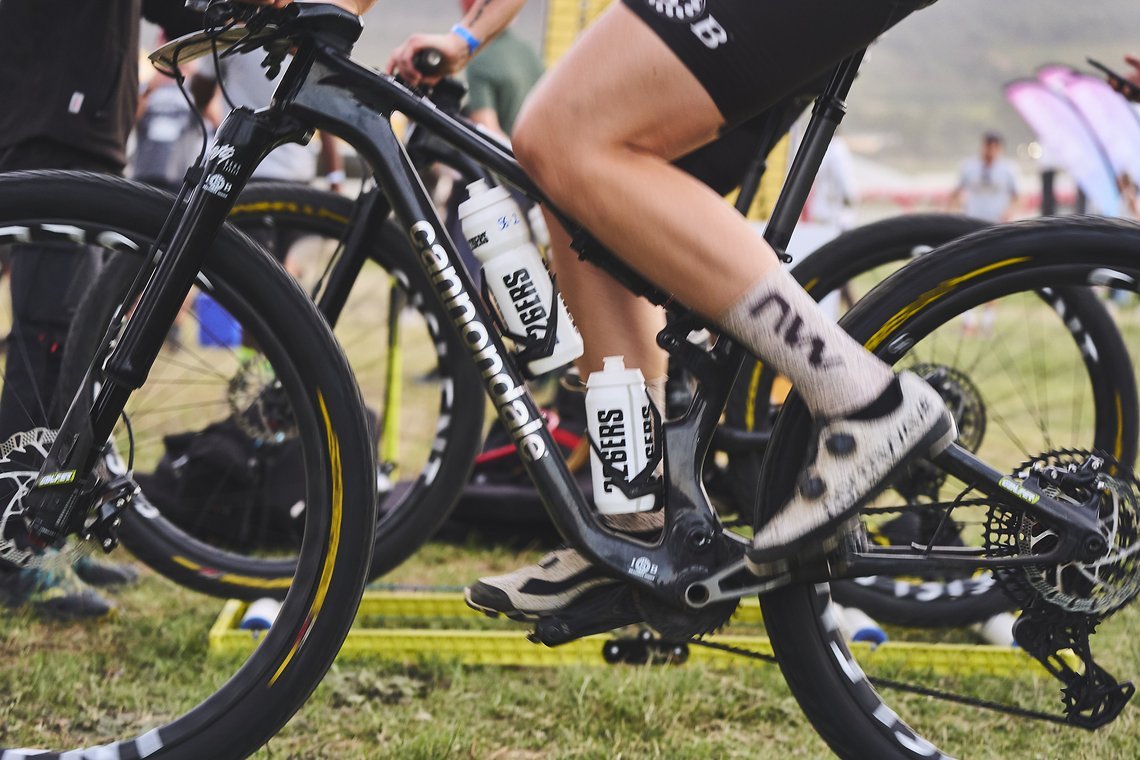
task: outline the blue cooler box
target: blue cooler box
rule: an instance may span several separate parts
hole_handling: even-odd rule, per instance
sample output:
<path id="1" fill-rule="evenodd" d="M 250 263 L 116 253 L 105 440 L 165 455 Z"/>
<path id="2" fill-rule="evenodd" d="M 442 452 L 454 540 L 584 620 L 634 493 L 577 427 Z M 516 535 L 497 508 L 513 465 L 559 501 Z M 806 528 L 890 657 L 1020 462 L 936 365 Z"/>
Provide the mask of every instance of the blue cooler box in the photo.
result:
<path id="1" fill-rule="evenodd" d="M 199 323 L 199 344 L 204 347 L 235 347 L 241 345 L 242 333 L 241 326 L 229 313 L 207 294 L 199 292 L 195 298 L 194 307 Z"/>

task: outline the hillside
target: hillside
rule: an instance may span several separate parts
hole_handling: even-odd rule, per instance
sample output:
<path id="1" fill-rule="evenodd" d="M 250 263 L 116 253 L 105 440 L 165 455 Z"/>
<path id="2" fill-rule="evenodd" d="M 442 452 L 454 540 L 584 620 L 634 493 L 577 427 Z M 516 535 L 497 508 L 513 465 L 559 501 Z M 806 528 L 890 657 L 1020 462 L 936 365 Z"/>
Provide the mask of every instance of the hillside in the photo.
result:
<path id="1" fill-rule="evenodd" d="M 1002 84 L 1030 74 L 1043 63 L 1062 63 L 1081 68 L 1089 55 L 1119 69 L 1123 53 L 1140 51 L 1140 4 L 1132 0 L 1097 0 L 1080 4 L 1065 0 L 944 0 L 903 23 L 874 47 L 852 96 L 848 132 L 876 132 L 888 139 L 882 158 L 898 165 L 940 165 L 976 148 L 978 133 L 993 126 L 1004 132 L 1012 146 L 1029 138 L 1028 130 L 1002 97 Z"/>
<path id="2" fill-rule="evenodd" d="M 953 165 L 964 154 L 974 152 L 979 132 L 995 127 L 1005 132 L 1014 146 L 1030 137 L 1016 114 L 1005 104 L 1000 86 L 1005 82 L 1031 73 L 1042 63 L 1057 62 L 1080 66 L 1088 55 L 1118 67 L 1124 52 L 1140 52 L 1140 1 L 1124 0 L 942 0 L 897 27 L 873 48 L 851 97 L 851 109 L 845 128 L 849 135 L 871 135 L 883 147 L 869 157 L 903 168 L 942 168 Z M 413 31 L 446 31 L 459 15 L 459 0 L 381 0 L 367 17 L 364 35 L 355 57 L 373 66 L 383 66 L 391 49 Z M 530 0 L 515 24 L 516 30 L 539 47 L 543 37 L 545 2 Z"/>

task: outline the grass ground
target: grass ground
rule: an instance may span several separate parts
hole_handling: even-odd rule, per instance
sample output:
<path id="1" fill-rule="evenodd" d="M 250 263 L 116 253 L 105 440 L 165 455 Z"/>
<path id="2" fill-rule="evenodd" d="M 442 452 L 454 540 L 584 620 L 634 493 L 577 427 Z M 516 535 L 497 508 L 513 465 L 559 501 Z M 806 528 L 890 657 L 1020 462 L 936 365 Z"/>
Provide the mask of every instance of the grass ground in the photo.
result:
<path id="1" fill-rule="evenodd" d="M 546 758 L 813 758 L 829 754 L 799 709 L 775 666 L 743 661 L 736 671 L 700 666 L 606 666 L 539 669 L 468 667 L 428 656 L 415 663 L 339 661 L 303 709 L 256 757 L 263 758 L 484 758 L 523 760 Z M 180 706 L 185 707 L 231 672 L 233 664 L 206 656 L 206 633 L 221 605 L 147 574 L 140 586 L 118 595 L 119 613 L 109 622 L 60 626 L 21 615 L 8 617 L 0 641 L 0 746 L 18 739 L 25 746 L 62 746 L 74 739 L 151 725 Z M 1133 707 L 1111 726 L 1093 734 L 909 696 L 891 703 L 932 739 L 963 756 L 985 758 L 1140 757 L 1140 725 Z M 386 580 L 399 583 L 454 585 L 482 573 L 501 571 L 538 555 L 536 550 L 491 549 L 432 544 Z M 1140 621 L 1140 611 L 1128 610 L 1109 622 L 1095 640 L 1098 656 L 1111 671 L 1127 678 L 1140 671 L 1140 648 L 1132 631 Z M 1053 682 L 1028 675 L 1010 680 L 977 679 L 942 683 L 972 694 L 1053 709 L 1059 696 Z M 931 686 L 939 683 L 916 672 L 905 676 Z"/>
<path id="2" fill-rule="evenodd" d="M 745 662 L 731 671 L 700 666 L 590 667 L 539 669 L 464 667 L 437 657 L 410 663 L 339 661 L 302 710 L 257 756 L 263 758 L 494 758 L 500 760 L 543 758 L 814 758 L 828 755 L 774 666 Z M 77 741 L 145 730 L 208 695 L 233 671 L 233 663 L 207 657 L 206 634 L 222 605 L 147 574 L 139 585 L 117 596 L 119 608 L 113 620 L 89 624 L 52 624 L 21 613 L 7 614 L 0 642 L 0 746 L 72 746 Z M 919 697 L 895 698 L 889 702 L 934 742 L 961 756 L 987 758 L 1140 757 L 1140 728 L 1133 707 L 1109 727 L 1093 734 L 952 705 Z M 989 393 L 1017 398 L 1003 425 L 995 420 L 987 439 L 995 461 L 1015 456 L 1008 431 L 1021 440 L 1035 433 L 1031 414 L 1021 421 L 1012 410 L 1037 406 L 1037 395 L 1003 378 L 1003 369 L 1052 353 L 1011 331 L 1031 329 L 1037 322 L 1017 303 L 1004 306 L 1014 326 L 976 341 L 959 328 L 949 328 L 944 356 L 971 357 L 975 371 L 987 360 L 995 365 L 982 387 Z M 460 586 L 478 575 L 505 571 L 538 557 L 539 547 L 517 550 L 473 545 L 431 544 L 384 581 L 422 585 Z M 991 699 L 1009 699 L 1041 709 L 1057 710 L 1059 696 L 1055 682 L 1032 676 L 1029 667 L 1022 678 L 942 682 L 923 673 L 905 673 L 906 678 Z M 1099 659 L 1109 671 L 1127 679 L 1140 672 L 1140 646 L 1132 631 L 1140 622 L 1140 610 L 1128 609 L 1106 624 L 1093 642 Z M 1066 428 L 1087 400 L 1051 395 L 1065 415 L 1048 428 Z M 1000 336 L 1028 349 L 1029 359 L 995 353 Z M 434 425 L 402 425 L 411 436 L 429 440 Z M 410 376 L 426 369 L 413 354 L 404 367 Z M 365 390 L 374 406 L 383 398 L 373 390 Z M 1129 324 L 1129 344 L 1140 338 Z"/>

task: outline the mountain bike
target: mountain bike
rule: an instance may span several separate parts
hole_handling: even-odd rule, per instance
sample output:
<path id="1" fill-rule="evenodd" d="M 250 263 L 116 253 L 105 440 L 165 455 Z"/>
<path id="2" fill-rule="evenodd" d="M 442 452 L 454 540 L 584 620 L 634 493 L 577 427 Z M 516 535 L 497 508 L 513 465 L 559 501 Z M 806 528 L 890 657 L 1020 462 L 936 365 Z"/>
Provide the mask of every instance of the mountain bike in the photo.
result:
<path id="1" fill-rule="evenodd" d="M 307 288 L 336 329 L 372 408 L 379 413 L 381 503 L 371 575 L 376 577 L 402 562 L 447 516 L 459 494 L 452 484 L 467 480 L 483 429 L 484 404 L 480 403 L 473 369 L 459 360 L 463 345 L 439 327 L 447 320 L 416 265 L 413 250 L 391 220 L 361 226 L 379 191 L 373 188 L 356 201 L 296 184 L 255 182 L 246 188 L 228 219 L 258 239 L 302 239 L 299 247 L 325 250 L 319 279 Z M 1065 318 L 1056 322 L 1071 334 L 1073 348 L 1087 343 L 1094 350 L 1069 352 L 1063 360 L 1072 373 L 1055 372 L 1050 384 L 1037 379 L 1035 398 L 987 396 L 987 376 L 1010 368 L 977 361 L 951 372 L 944 361 L 919 368 L 944 373 L 944 391 L 973 417 L 958 419 L 975 451 L 984 443 L 986 416 L 1001 421 L 1018 414 L 1039 421 L 1062 412 L 1071 420 L 1065 431 L 1049 425 L 1050 440 L 1030 442 L 1023 433 L 1015 443 L 1023 458 L 1043 448 L 1091 446 L 1112 452 L 1121 462 L 1134 459 L 1138 425 L 1132 367 L 1117 331 L 1106 311 L 1088 291 L 1058 293 L 1041 303 Z M 219 493 L 233 478 L 218 478 L 202 501 L 222 505 L 195 516 L 198 541 L 184 541 L 186 527 L 165 518 L 158 489 L 147 479 L 133 509 L 142 516 L 121 529 L 121 539 L 142 561 L 185 586 L 232 599 L 284 594 L 293 568 L 287 558 L 250 560 L 246 549 L 203 539 L 201 526 L 266 520 L 247 516 L 269 474 L 246 481 L 236 495 Z M 867 289 L 898 265 L 925 251 L 985 226 L 982 221 L 932 213 L 887 220 L 839 236 L 792 270 L 818 299 L 842 287 Z M 952 574 L 911 580 L 882 577 L 835 584 L 838 601 L 863 608 L 884 622 L 912 626 L 959 626 L 987 619 L 1012 604 L 988 574 L 970 578 Z M 732 391 L 711 447 L 729 460 L 710 490 L 729 496 L 729 506 L 751 504 L 760 462 L 780 399 L 771 397 L 776 376 L 753 361 Z M 106 325 L 142 262 L 138 256 L 122 256 L 106 269 L 79 309 L 63 366 L 65 396 L 74 393 L 97 349 Z M 404 147 L 420 174 L 437 161 L 455 170 L 464 182 L 491 176 L 478 162 L 413 123 Z M 912 526 L 894 540 L 922 540 L 937 523 L 936 482 L 912 478 L 895 486 Z M 152 440 L 135 440 L 138 449 L 160 449 L 159 437 L 190 435 L 204 426 L 199 414 L 177 415 L 151 402 L 143 409 L 128 405 L 130 416 L 147 421 Z M 773 110 L 754 165 L 747 173 L 735 205 L 743 210 L 751 205 L 767 153 L 803 108 L 796 98 Z M 227 397 L 233 376 L 186 369 L 193 347 L 175 346 L 167 353 L 185 370 L 170 382 L 217 386 L 216 397 Z M 458 117 L 461 90 L 446 81 L 432 90 L 432 101 L 444 112 Z M 976 541 L 979 527 L 958 521 L 952 531 Z M 1009 426 L 993 425 L 989 436 L 1009 439 Z M 1092 404 L 1071 394 L 1071 383 L 1079 383 Z M 990 333 L 988 343 L 992 350 L 1004 336 Z M 79 221 L 61 215 L 54 223 L 76 225 Z M 1004 349 L 1008 355 L 1027 349 L 1023 345 Z M 1050 388 L 1061 381 L 1060 395 Z"/>
<path id="2" fill-rule="evenodd" d="M 443 319 L 436 302 L 418 280 L 410 248 L 389 219 L 376 235 L 349 237 L 358 207 L 369 203 L 291 183 L 257 183 L 246 188 L 228 219 L 250 234 L 272 229 L 330 250 L 340 248 L 311 291 L 319 304 L 345 300 L 335 326 L 367 400 L 380 413 L 380 469 L 393 474 L 382 491 L 372 577 L 398 565 L 447 514 L 459 493 L 453 483 L 465 481 L 481 439 L 485 409 L 448 336 L 439 330 Z M 985 345 L 993 357 L 1039 351 L 1058 336 L 1050 328 L 1030 335 L 991 328 L 989 335 L 965 340 L 953 373 L 947 358 L 936 364 L 946 373 L 944 391 L 973 415 L 959 414 L 959 423 L 977 450 L 990 435 L 990 445 L 1016 445 L 1019 457 L 1049 448 L 1089 446 L 1111 452 L 1120 461 L 1134 460 L 1137 424 L 1133 371 L 1127 350 L 1109 314 L 1090 291 L 1061 293 L 1041 302 L 1042 314 L 1073 336 L 1051 377 L 1026 394 L 1028 378 L 1018 377 L 1015 391 L 994 396 L 992 378 L 1017 372 L 968 351 Z M 987 226 L 979 220 L 944 214 L 917 214 L 883 220 L 843 234 L 794 266 L 793 273 L 819 299 L 850 282 L 858 294 L 881 281 L 896 267 L 932 248 Z M 873 578 L 834 584 L 838 602 L 861 608 L 886 624 L 961 627 L 1010 608 L 1012 603 L 988 573 L 977 577 Z M 771 395 L 779 380 L 759 362 L 750 364 L 734 387 L 711 447 L 729 456 L 721 490 L 728 495 L 727 509 L 752 502 L 760 464 L 780 399 Z M 228 554 L 190 555 L 179 530 L 137 501 L 148 519 L 133 521 L 120 532 L 125 544 L 150 566 L 190 588 L 231 598 L 254 598 L 272 593 L 273 568 L 245 565 L 243 574 L 216 572 L 229 566 Z M 126 293 L 139 257 L 127 257 L 103 274 L 81 307 L 64 363 L 64 387 L 77 387 L 114 306 L 107 293 Z M 918 475 L 895 485 L 893 496 L 928 524 L 938 521 L 932 482 Z M 162 424 L 152 426 L 155 437 L 202 427 L 202 420 L 163 415 Z M 1032 440 L 1010 428 L 1019 416 L 1038 428 L 1052 416 L 1048 439 Z M 368 268 L 352 280 L 339 274 L 358 257 L 368 257 Z M 400 533 L 384 523 L 386 514 L 393 523 L 403 514 L 420 521 Z M 959 519 L 956 531 L 975 540 L 979 525 Z M 151 404 L 136 419 L 157 419 L 164 410 Z M 217 395 L 226 395 L 229 379 L 216 375 Z M 438 147 L 430 155 L 459 164 Z M 196 347 L 179 348 L 183 364 Z M 430 480 L 420 473 L 436 467 L 440 474 Z M 906 535 L 908 541 L 920 537 L 921 524 Z M 212 380 L 204 370 L 195 374 L 203 385 Z M 346 285 L 350 288 L 347 299 L 333 295 Z M 421 155 L 414 137 L 408 155 Z"/>
<path id="3" fill-rule="evenodd" d="M 1098 666 L 1089 646 L 1090 628 L 1133 599 L 1140 583 L 1134 563 L 1138 485 L 1125 464 L 1091 452 L 1044 453 L 1006 475 L 955 444 L 929 465 L 980 494 L 943 504 L 944 512 L 990 507 L 981 547 L 845 545 L 765 578 L 754 577 L 743 562 L 746 538 L 722 525 L 701 487 L 701 468 L 745 352 L 721 337 L 709 350 L 686 340 L 692 329 L 706 326 L 676 303 L 667 303 L 676 318 L 659 340 L 699 381 L 687 412 L 664 423 L 659 433 L 668 467 L 656 490 L 665 507 L 664 538 L 653 545 L 603 528 L 571 476 L 490 314 L 462 265 L 386 116 L 396 109 L 466 150 L 505 180 L 540 201 L 543 197 L 502 147 L 435 109 L 429 100 L 349 60 L 348 53 L 360 30 L 360 19 L 328 6 L 306 5 L 281 11 L 233 9 L 245 22 L 172 43 L 160 57 L 188 57 L 192 50 L 268 48 L 270 66 L 290 49 L 297 49 L 272 108 L 232 113 L 171 216 L 179 221 L 173 238 L 161 234 L 167 198 L 118 180 L 88 181 L 88 216 L 106 225 L 105 234 L 135 227 L 158 239 L 157 267 L 140 291 L 121 299 L 129 319 L 116 320 L 92 371 L 101 372 L 102 385 L 84 383 L 23 506 L 32 535 L 54 539 L 52 517 L 61 500 L 64 516 L 76 512 L 76 498 L 55 499 L 97 464 L 108 469 L 105 442 L 120 411 L 105 399 L 128 395 L 120 384 L 146 373 L 138 364 L 122 366 L 142 331 L 155 349 L 194 281 L 217 292 L 231 311 L 256 325 L 256 316 L 227 290 L 230 258 L 211 253 L 201 277 L 184 249 L 216 235 L 232 253 L 251 248 L 243 238 L 220 227 L 254 163 L 274 144 L 320 127 L 349 140 L 368 161 L 450 316 L 444 329 L 458 331 L 496 409 L 511 401 L 513 414 L 503 416 L 558 528 L 600 566 L 628 582 L 604 602 L 537 623 L 534 639 L 552 645 L 595 631 L 643 621 L 667 636 L 690 637 L 720 626 L 745 594 L 760 594 L 770 637 L 789 681 L 808 717 L 837 753 L 848 756 L 926 757 L 939 755 L 871 690 L 820 599 L 830 581 L 874 574 L 910 575 L 928 571 L 993 570 L 1022 606 L 1022 646 L 1064 683 L 1067 703 L 1058 720 L 1093 728 L 1116 718 L 1133 692 Z M 99 749 L 98 754 L 183 757 L 238 756 L 249 753 L 286 720 L 323 672 L 359 596 L 374 531 L 375 515 L 332 487 L 333 531 L 306 532 L 297 574 L 278 623 L 217 695 L 143 715 L 119 714 L 113 728 L 86 726 L 95 737 L 139 735 Z M 933 340 L 964 311 L 996 298 L 1028 315 L 1042 308 L 1041 292 L 1094 284 L 1137 289 L 1139 228 L 1119 222 L 1055 220 L 971 235 L 906 267 L 853 310 L 845 323 L 892 364 Z M 267 371 L 242 384 L 246 422 L 269 442 L 291 430 L 295 413 L 301 435 L 318 426 L 300 419 L 308 407 L 283 411 L 278 401 L 288 379 Z M 758 520 L 779 504 L 796 472 L 798 407 L 793 399 L 773 433 L 761 483 Z M 782 250 L 827 140 L 802 150 L 767 235 Z M 64 186 L 83 187 L 73 175 L 13 175 L 0 182 L 22 188 L 26 217 L 48 208 Z M 669 300 L 566 220 L 584 255 L 657 304 Z M 861 56 L 840 65 L 816 115 L 814 130 L 828 138 Z M 361 414 L 352 423 L 360 450 L 326 449 L 328 472 L 336 472 L 337 453 L 356 455 L 355 466 L 375 474 Z M 94 536 L 114 540 L 116 500 L 92 526 Z M 251 272 L 281 281 L 285 276 L 263 256 L 249 256 Z M 246 347 L 277 357 L 267 336 Z M 1080 670 L 1057 653 L 1074 649 Z M 242 294 L 259 306 L 265 298 L 255 289 Z M 356 574 L 337 574 L 343 563 L 355 562 Z M 91 407 L 101 413 L 98 426 L 89 425 Z M 66 453 L 83 466 L 59 466 Z"/>

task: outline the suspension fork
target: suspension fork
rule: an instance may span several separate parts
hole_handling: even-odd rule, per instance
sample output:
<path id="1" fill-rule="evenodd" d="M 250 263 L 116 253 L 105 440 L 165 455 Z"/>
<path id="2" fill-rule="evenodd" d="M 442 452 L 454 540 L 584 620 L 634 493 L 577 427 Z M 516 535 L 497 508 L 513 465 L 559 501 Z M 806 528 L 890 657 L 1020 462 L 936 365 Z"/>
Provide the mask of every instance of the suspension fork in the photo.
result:
<path id="1" fill-rule="evenodd" d="M 178 217 L 168 245 L 160 237 L 151 254 L 154 269 L 141 289 L 137 305 L 100 374 L 96 364 L 89 368 L 82 388 L 88 388 L 97 375 L 102 382 L 89 407 L 82 391 L 74 398 L 32 489 L 25 498 L 26 521 L 34 539 L 51 544 L 82 528 L 90 500 L 96 495 L 101 484 L 91 474 L 132 392 L 143 385 L 181 306 L 194 283 L 206 253 L 224 223 L 237 196 L 264 155 L 278 144 L 297 137 L 298 129 L 283 123 L 273 111 L 254 112 L 239 108 L 222 123 L 214 143 L 201 164 L 196 187 L 186 184 L 178 198 L 189 198 L 185 205 L 176 203 L 166 228 Z"/>

